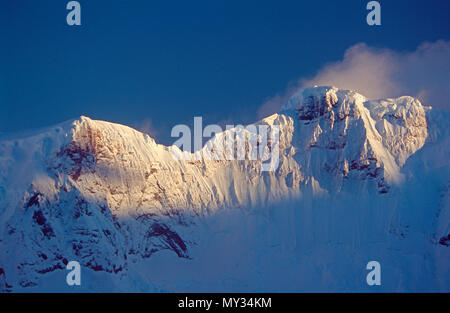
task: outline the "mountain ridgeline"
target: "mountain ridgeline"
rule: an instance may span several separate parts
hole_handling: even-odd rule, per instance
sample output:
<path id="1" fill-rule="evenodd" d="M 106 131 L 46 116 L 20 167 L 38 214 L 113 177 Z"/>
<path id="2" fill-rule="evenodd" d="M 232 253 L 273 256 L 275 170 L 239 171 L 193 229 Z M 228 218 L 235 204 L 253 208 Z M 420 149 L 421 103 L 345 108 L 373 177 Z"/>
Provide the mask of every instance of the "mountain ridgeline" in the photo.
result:
<path id="1" fill-rule="evenodd" d="M 261 160 L 214 160 L 194 156 L 208 151 L 181 152 L 177 146 L 162 146 L 149 136 L 125 126 L 83 117 L 33 132 L 0 135 L 0 291 L 71 291 L 65 280 L 67 262 L 74 260 L 80 262 L 84 275 L 80 290 L 105 291 L 311 291 L 371 290 L 365 282 L 365 265 L 372 259 L 379 261 L 383 269 L 382 290 L 450 291 L 450 277 L 448 268 L 450 204 L 448 113 L 436 111 L 409 96 L 393 99 L 369 100 L 356 92 L 329 87 L 312 87 L 296 92 L 278 113 L 261 120 L 255 124 L 279 127 L 279 164 L 273 171 L 261 171 Z M 214 136 L 211 143 L 230 131 L 236 141 L 254 135 L 248 128 L 235 128 Z M 176 160 L 173 155 L 187 153 L 187 158 Z"/>

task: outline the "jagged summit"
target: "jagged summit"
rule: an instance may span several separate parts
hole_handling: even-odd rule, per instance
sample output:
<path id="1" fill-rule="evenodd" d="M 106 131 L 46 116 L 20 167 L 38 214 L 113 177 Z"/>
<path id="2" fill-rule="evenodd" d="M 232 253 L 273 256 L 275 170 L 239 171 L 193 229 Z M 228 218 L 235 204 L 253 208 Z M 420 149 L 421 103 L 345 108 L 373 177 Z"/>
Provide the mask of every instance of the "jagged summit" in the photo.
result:
<path id="1" fill-rule="evenodd" d="M 419 100 L 409 97 L 392 98 L 379 100 L 368 100 L 363 96 L 353 91 L 347 90 L 341 90 L 335 87 L 322 86 L 303 89 L 293 95 L 283 107 L 282 112 L 296 118 L 298 122 L 296 126 L 297 138 L 297 146 L 306 153 L 313 151 L 313 160 L 322 159 L 322 166 L 314 171 L 316 175 L 326 167 L 337 174 L 349 175 L 352 170 L 363 171 L 367 175 L 380 178 L 379 183 L 381 189 L 386 182 L 393 183 L 401 181 L 400 169 L 408 158 L 423 146 L 428 135 L 425 111 Z M 315 151 L 324 149 L 329 151 L 326 159 Z"/>

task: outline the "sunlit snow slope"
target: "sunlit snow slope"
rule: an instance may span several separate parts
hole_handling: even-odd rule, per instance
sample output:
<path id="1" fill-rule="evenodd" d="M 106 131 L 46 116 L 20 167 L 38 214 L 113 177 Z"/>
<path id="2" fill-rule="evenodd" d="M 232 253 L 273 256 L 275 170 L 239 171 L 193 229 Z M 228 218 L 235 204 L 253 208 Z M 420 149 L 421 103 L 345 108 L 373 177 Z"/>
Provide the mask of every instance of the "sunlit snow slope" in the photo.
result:
<path id="1" fill-rule="evenodd" d="M 236 142 L 256 135 L 247 129 L 238 127 L 216 135 L 203 149 L 194 154 L 158 144 L 149 136 L 125 126 L 82 117 L 48 128 L 26 133 L 0 134 L 0 291 L 349 291 L 450 291 L 450 274 L 448 269 L 450 237 L 449 114 L 425 107 L 416 99 L 406 96 L 395 99 L 369 100 L 356 92 L 329 87 L 315 87 L 298 91 L 283 107 L 281 112 L 255 124 L 280 127 L 280 164 L 274 171 L 261 171 L 261 161 L 243 160 L 213 160 L 198 157 L 209 153 L 207 147 L 230 133 Z M 65 265 L 74 259 L 82 265 L 82 286 L 67 286 Z M 379 261 L 382 271 L 382 286 L 368 286 L 366 264 L 371 260 Z M 178 162 L 173 155 L 184 155 L 186 159 Z"/>

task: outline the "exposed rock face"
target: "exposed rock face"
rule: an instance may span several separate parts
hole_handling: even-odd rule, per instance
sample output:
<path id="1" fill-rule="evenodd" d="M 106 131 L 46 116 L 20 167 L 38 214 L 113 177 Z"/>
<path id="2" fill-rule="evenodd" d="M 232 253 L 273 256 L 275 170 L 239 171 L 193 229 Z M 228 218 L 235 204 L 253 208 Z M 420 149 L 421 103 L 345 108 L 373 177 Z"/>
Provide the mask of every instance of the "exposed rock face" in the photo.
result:
<path id="1" fill-rule="evenodd" d="M 373 101 L 369 101 L 361 95 L 351 91 L 346 91 L 331 87 L 316 87 L 302 90 L 291 98 L 284 108 L 285 112 L 296 115 L 299 121 L 295 127 L 296 139 L 295 146 L 299 148 L 298 153 L 302 155 L 297 159 L 303 167 L 309 169 L 312 176 L 319 177 L 323 170 L 330 172 L 334 181 L 330 188 L 334 190 L 343 183 L 338 178 L 358 177 L 360 179 L 373 179 L 376 183 L 381 194 L 387 192 L 390 184 L 401 181 L 400 169 L 408 158 L 425 144 L 427 136 L 427 124 L 423 107 L 418 100 L 410 97 Z"/>
<path id="2" fill-rule="evenodd" d="M 0 289 L 38 286 L 43 275 L 63 269 L 69 260 L 79 260 L 82 265 L 94 271 L 115 274 L 126 273 L 134 262 L 149 257 L 161 250 L 173 251 L 178 257 L 191 259 L 190 247 L 196 244 L 191 234 L 191 227 L 201 218 L 225 208 L 237 208 L 260 209 L 284 201 L 294 201 L 300 208 L 306 196 L 338 195 L 357 186 L 360 193 L 387 195 L 391 187 L 403 181 L 401 170 L 408 158 L 422 148 L 428 136 L 426 113 L 419 101 L 410 97 L 371 101 L 356 93 L 331 87 L 317 87 L 303 90 L 293 96 L 280 113 L 264 119 L 256 124 L 280 127 L 279 152 L 279 166 L 273 172 L 262 172 L 260 160 L 215 160 L 196 158 L 193 153 L 190 160 L 177 161 L 173 157 L 173 153 L 180 153 L 177 147 L 166 147 L 158 144 L 149 136 L 124 126 L 82 117 L 33 134 L 0 138 Z M 209 143 L 213 143 L 229 132 L 236 141 L 256 135 L 245 129 L 233 129 L 217 135 Z M 207 153 L 208 143 L 200 153 Z M 447 244 L 446 239 L 441 239 L 441 244 Z"/>

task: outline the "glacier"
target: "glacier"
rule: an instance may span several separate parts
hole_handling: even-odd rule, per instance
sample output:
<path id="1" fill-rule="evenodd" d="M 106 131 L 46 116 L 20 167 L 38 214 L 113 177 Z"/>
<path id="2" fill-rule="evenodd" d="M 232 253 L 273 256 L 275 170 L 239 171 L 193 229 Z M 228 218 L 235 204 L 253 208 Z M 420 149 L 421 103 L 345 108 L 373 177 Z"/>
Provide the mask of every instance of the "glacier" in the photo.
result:
<path id="1" fill-rule="evenodd" d="M 408 96 L 376 100 L 371 100 L 354 91 L 327 86 L 318 86 L 299 90 L 284 104 L 280 112 L 254 124 L 280 128 L 280 163 L 274 171 L 262 172 L 260 160 L 212 160 L 206 157 L 210 146 L 230 132 L 237 141 L 252 135 L 247 129 L 236 129 L 217 134 L 199 152 L 181 152 L 177 146 L 163 146 L 149 136 L 126 126 L 92 119 L 83 116 L 51 127 L 18 133 L 0 134 L 0 292 L 58 291 L 67 292 L 87 291 L 190 292 L 283 292 L 376 291 L 450 292 L 449 254 L 450 212 L 449 113 L 424 106 L 418 100 Z M 82 286 L 68 286 L 66 264 L 73 259 L 82 265 Z M 373 259 L 381 264 L 381 286 L 368 286 L 366 264 Z M 184 154 L 188 157 L 177 161 L 173 154 Z"/>

